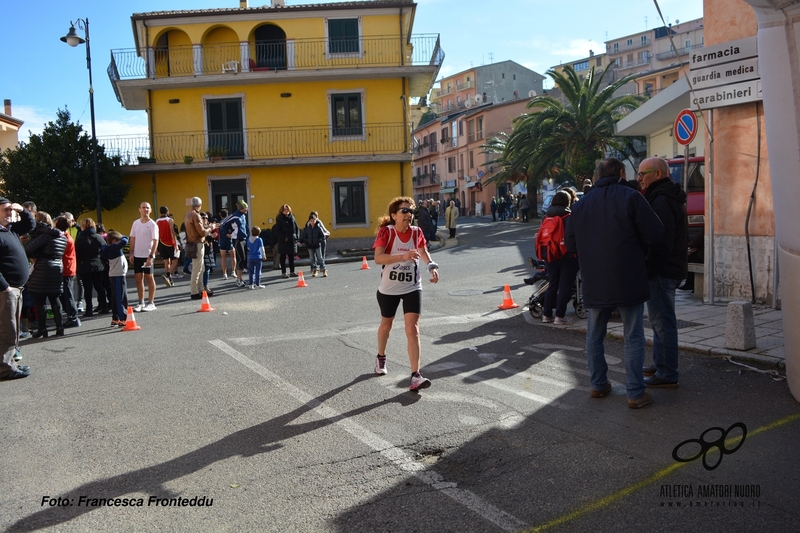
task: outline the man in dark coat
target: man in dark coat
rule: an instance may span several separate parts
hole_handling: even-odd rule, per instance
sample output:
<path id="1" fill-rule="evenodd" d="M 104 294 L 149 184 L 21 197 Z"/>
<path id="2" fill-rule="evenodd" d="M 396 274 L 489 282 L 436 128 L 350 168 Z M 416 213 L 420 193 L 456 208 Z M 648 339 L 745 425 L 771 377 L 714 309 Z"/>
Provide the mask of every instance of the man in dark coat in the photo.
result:
<path id="1" fill-rule="evenodd" d="M 0 381 L 27 377 L 30 373 L 30 367 L 16 364 L 14 358 L 19 348 L 19 324 L 22 305 L 22 288 L 29 279 L 29 264 L 19 236 L 27 234 L 35 228 L 34 216 L 19 204 L 0 197 L 0 352 L 2 352 L 2 364 L 0 364 Z M 19 214 L 19 221 L 13 222 L 15 212 Z"/>
<path id="2" fill-rule="evenodd" d="M 426 239 L 429 243 L 434 239 L 435 231 L 428 207 L 428 202 L 423 199 L 417 214 L 418 226 L 423 232 Z"/>
<path id="3" fill-rule="evenodd" d="M 577 253 L 580 267 L 584 302 L 589 312 L 586 342 L 586 348 L 593 398 L 600 398 L 612 391 L 607 376 L 607 365 L 604 354 L 604 341 L 608 322 L 614 309 L 618 309 L 624 325 L 624 352 L 627 377 L 626 388 L 629 408 L 639 408 L 653 401 L 643 380 L 642 370 L 645 348 L 643 313 L 644 304 L 650 297 L 646 266 L 647 248 L 660 242 L 664 232 L 664 227 L 643 196 L 626 185 L 624 164 L 616 158 L 606 158 L 598 164 L 598 179 L 591 191 L 574 205 L 565 230 L 566 244 L 569 251 Z"/>
<path id="4" fill-rule="evenodd" d="M 653 364 L 643 370 L 647 387 L 678 388 L 678 333 L 675 309 L 675 290 L 682 280 L 686 278 L 688 270 L 687 250 L 688 246 L 688 224 L 686 210 L 686 193 L 670 179 L 669 165 L 662 158 L 647 158 L 641 164 L 637 175 L 647 200 L 666 228 L 662 240 L 650 248 L 647 258 L 647 271 L 651 298 L 647 303 L 649 320 L 653 331 Z"/>

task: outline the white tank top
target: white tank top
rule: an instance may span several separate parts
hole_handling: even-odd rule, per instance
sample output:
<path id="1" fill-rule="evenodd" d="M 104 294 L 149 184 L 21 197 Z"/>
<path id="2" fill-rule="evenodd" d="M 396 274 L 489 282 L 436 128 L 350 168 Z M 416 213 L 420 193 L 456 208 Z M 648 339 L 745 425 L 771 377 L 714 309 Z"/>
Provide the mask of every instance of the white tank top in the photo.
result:
<path id="1" fill-rule="evenodd" d="M 419 260 L 408 260 L 382 266 L 379 292 L 388 295 L 403 295 L 422 289 L 421 277 L 419 269 Z M 408 242 L 402 242 L 394 226 L 386 226 L 390 233 L 389 242 L 385 251 L 388 255 L 401 255 L 408 251 L 417 250 L 416 244 L 420 238 L 417 232 L 422 231 L 417 227 L 411 226 L 412 234 Z"/>

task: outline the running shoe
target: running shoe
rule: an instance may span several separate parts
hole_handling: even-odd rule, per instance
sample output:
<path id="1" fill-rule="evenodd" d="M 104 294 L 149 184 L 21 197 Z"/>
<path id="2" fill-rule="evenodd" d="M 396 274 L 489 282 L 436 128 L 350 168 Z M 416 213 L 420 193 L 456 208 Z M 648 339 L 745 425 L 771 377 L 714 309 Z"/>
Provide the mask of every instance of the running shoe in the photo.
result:
<path id="1" fill-rule="evenodd" d="M 249 285 L 249 288 L 253 290 L 255 290 L 257 288 L 256 285 Z"/>
<path id="2" fill-rule="evenodd" d="M 153 302 L 148 302 L 142 309 L 142 311 L 147 312 L 151 311 L 155 311 L 157 309 Z"/>
<path id="3" fill-rule="evenodd" d="M 172 280 L 168 274 L 162 274 L 162 277 L 167 287 L 173 287 L 173 285 L 174 285 Z"/>
<path id="4" fill-rule="evenodd" d="M 133 311 L 136 312 L 140 312 L 142 311 L 144 307 L 144 303 L 142 302 L 140 302 L 133 307 Z"/>
<path id="5" fill-rule="evenodd" d="M 417 375 L 412 375 L 409 390 L 413 391 L 430 387 L 431 383 L 428 379 L 423 377 L 421 374 L 417 373 Z"/>
<path id="6" fill-rule="evenodd" d="M 545 315 L 542 315 L 542 322 L 545 323 L 551 323 L 553 322 L 553 318 Z"/>
<path id="7" fill-rule="evenodd" d="M 177 273 L 172 274 L 172 278 L 175 279 L 181 279 L 185 276 L 181 273 L 179 272 L 175 272 Z"/>
<path id="8" fill-rule="evenodd" d="M 322 276 L 324 277 L 328 277 L 328 272 L 327 270 L 323 270 L 322 272 Z"/>
<path id="9" fill-rule="evenodd" d="M 554 324 L 557 325 L 569 325 L 573 323 L 574 323 L 574 319 L 570 317 L 555 317 Z"/>
<path id="10" fill-rule="evenodd" d="M 266 286 L 262 284 L 258 284 L 260 285 L 256 285 L 255 287 L 261 289 L 266 288 Z"/>
<path id="11" fill-rule="evenodd" d="M 236 283 L 237 287 L 245 287 L 246 285 L 246 283 L 242 280 L 237 280 Z"/>
<path id="12" fill-rule="evenodd" d="M 389 372 L 388 371 L 385 361 L 382 367 L 380 364 L 380 360 L 376 357 L 374 372 L 377 375 L 385 375 Z"/>
<path id="13" fill-rule="evenodd" d="M 228 278 L 228 277 L 227 273 L 223 273 L 222 278 L 223 280 L 227 280 Z"/>

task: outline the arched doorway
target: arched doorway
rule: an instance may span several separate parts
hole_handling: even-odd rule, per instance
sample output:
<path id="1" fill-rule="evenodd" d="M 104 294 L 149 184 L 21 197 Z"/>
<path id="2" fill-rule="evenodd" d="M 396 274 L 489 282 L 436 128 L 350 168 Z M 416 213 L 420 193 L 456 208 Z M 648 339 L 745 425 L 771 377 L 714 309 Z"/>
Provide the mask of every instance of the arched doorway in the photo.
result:
<path id="1" fill-rule="evenodd" d="M 261 69 L 286 70 L 286 34 L 280 27 L 270 24 L 266 24 L 255 29 L 255 58 L 256 68 Z"/>

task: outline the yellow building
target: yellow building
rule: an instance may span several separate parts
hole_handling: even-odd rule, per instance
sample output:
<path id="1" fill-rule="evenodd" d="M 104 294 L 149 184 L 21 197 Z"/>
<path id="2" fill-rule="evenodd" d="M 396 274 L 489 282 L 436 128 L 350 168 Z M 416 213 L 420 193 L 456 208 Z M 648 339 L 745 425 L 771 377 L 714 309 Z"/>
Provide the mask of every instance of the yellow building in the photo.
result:
<path id="1" fill-rule="evenodd" d="M 0 114 L 0 151 L 10 148 L 17 149 L 19 138 L 19 131 L 24 122 L 12 116 L 11 99 L 4 99 L 4 112 Z"/>
<path id="2" fill-rule="evenodd" d="M 106 153 L 123 155 L 125 179 L 133 185 L 124 204 L 103 217 L 107 227 L 126 229 L 137 215 L 139 202 L 148 201 L 155 207 L 166 204 L 176 216 L 182 216 L 191 197 L 201 197 L 208 212 L 229 209 L 242 198 L 250 204 L 250 224 L 270 228 L 281 204 L 288 203 L 302 224 L 310 211 L 317 210 L 334 238 L 371 235 L 392 196 L 412 193 L 410 98 L 426 96 L 444 58 L 437 35 L 411 36 L 416 7 L 412 0 L 359 1 L 288 6 L 281 0 L 272 0 L 272 5 L 250 8 L 245 0 L 236 8 L 136 13 L 131 18 L 136 49 L 113 51 L 109 74 L 119 101 L 127 109 L 144 109 L 148 112 L 149 136 L 105 140 Z"/>

